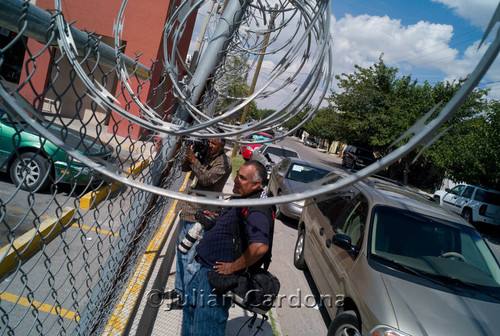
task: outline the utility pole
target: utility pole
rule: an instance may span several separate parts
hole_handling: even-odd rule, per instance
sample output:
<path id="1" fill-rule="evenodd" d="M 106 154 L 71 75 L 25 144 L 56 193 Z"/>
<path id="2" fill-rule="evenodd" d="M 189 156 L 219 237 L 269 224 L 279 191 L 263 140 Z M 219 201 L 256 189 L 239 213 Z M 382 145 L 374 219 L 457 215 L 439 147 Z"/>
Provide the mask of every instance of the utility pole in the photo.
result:
<path id="1" fill-rule="evenodd" d="M 256 69 L 252 81 L 249 91 L 249 95 L 252 95 L 254 92 L 257 80 L 259 76 L 261 67 L 266 50 L 269 42 L 271 31 L 274 26 L 274 22 L 277 12 L 273 12 L 270 20 L 268 33 L 267 33 L 263 42 L 263 46 L 260 53 L 257 64 Z M 250 104 L 248 104 L 244 107 L 240 122 L 240 124 L 245 124 Z M 235 157 L 238 151 L 239 144 L 235 141 L 232 152 L 231 157 Z M 277 10 L 277 4 L 274 9 Z"/>

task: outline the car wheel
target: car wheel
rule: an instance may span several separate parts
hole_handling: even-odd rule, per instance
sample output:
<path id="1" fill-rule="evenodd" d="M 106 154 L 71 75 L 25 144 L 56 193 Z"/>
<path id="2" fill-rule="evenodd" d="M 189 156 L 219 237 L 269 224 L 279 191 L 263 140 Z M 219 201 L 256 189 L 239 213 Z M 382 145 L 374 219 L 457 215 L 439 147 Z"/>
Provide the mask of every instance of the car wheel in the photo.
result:
<path id="1" fill-rule="evenodd" d="M 328 336 L 359 336 L 361 335 L 359 323 L 356 313 L 353 311 L 345 311 L 336 316 L 334 320 L 332 321 L 328 330 Z"/>
<path id="2" fill-rule="evenodd" d="M 306 269 L 306 265 L 304 257 L 305 236 L 305 232 L 304 228 L 301 228 L 297 240 L 295 247 L 294 254 L 294 265 L 297 269 L 304 270 Z"/>
<path id="3" fill-rule="evenodd" d="M 462 216 L 467 222 L 472 223 L 473 223 L 472 212 L 470 209 L 464 209 L 462 213 Z"/>
<path id="4" fill-rule="evenodd" d="M 48 160 L 42 156 L 31 152 L 20 154 L 15 160 L 10 168 L 10 176 L 13 182 L 16 187 L 20 186 L 21 189 L 33 192 L 44 189 L 48 184 L 50 182 L 49 175 L 50 168 Z"/>

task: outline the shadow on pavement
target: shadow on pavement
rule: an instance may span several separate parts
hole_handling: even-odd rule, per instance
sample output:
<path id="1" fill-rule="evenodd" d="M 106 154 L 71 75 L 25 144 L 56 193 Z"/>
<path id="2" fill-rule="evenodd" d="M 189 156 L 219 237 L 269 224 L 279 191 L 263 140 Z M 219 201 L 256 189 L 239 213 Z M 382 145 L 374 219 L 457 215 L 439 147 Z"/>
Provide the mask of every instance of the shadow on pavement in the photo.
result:
<path id="1" fill-rule="evenodd" d="M 308 283 L 309 287 L 311 290 L 311 294 L 313 294 L 316 299 L 316 302 L 321 302 L 320 295 L 320 294 L 312 277 L 309 271 L 310 270 L 305 270 L 304 273 L 306 280 Z M 320 312 L 322 318 L 325 323 L 326 326 L 328 330 L 328 328 L 331 322 L 331 319 L 324 305 L 320 305 L 318 308 Z M 332 304 L 335 302 L 331 302 Z"/>
<path id="2" fill-rule="evenodd" d="M 251 322 L 252 316 L 245 316 L 229 319 L 226 326 L 226 336 L 233 336 L 258 335 L 262 336 L 273 335 L 272 325 L 271 327 L 270 319 L 265 320 L 262 325 L 262 330 L 258 329 L 261 325 L 262 321 L 262 316 L 258 315 L 256 319 L 251 328 L 249 326 Z"/>
<path id="3" fill-rule="evenodd" d="M 297 229 L 298 227 L 298 221 L 294 219 L 287 217 L 286 217 L 283 215 L 281 215 L 281 216 L 279 219 L 284 225 L 293 229 Z"/>

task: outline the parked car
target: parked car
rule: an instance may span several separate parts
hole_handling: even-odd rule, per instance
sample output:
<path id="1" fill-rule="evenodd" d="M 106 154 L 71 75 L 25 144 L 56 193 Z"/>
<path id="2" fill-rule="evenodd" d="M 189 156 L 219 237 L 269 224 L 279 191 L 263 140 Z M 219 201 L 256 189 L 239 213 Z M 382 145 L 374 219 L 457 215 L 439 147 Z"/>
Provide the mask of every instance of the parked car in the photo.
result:
<path id="1" fill-rule="evenodd" d="M 44 189 L 50 182 L 73 183 L 85 185 L 91 182 L 97 182 L 101 180 L 98 174 L 77 160 L 69 158 L 65 152 L 39 134 L 22 119 L 13 117 L 18 114 L 9 108 L 1 97 L 0 100 L 0 171 L 9 173 L 11 179 L 16 187 L 34 192 Z M 35 119 L 56 136 L 63 139 L 66 144 L 82 153 L 93 161 L 112 160 L 114 151 L 111 146 L 105 145 L 98 139 L 88 136 L 83 139 L 79 132 L 48 122 L 43 116 L 35 111 L 30 103 L 11 88 L 7 88 L 8 92 L 14 95 L 18 103 Z"/>
<path id="2" fill-rule="evenodd" d="M 311 136 L 309 136 L 303 139 L 305 140 L 303 141 L 304 145 L 314 148 L 317 148 L 319 144 L 318 144 L 317 140 L 313 137 Z"/>
<path id="3" fill-rule="evenodd" d="M 277 196 L 293 194 L 297 192 L 299 188 L 305 184 L 318 180 L 322 178 L 332 171 L 330 167 L 294 158 L 286 158 L 274 166 L 271 172 L 268 185 L 268 194 Z M 285 216 L 297 220 L 299 219 L 302 212 L 302 207 L 305 201 L 302 200 L 293 202 L 280 204 L 276 204 L 276 217 Z"/>
<path id="4" fill-rule="evenodd" d="M 348 145 L 344 151 L 342 155 L 342 166 L 347 166 L 354 170 L 359 168 L 363 168 L 375 162 L 376 160 L 374 153 L 370 150 L 352 145 Z"/>
<path id="5" fill-rule="evenodd" d="M 298 227 L 298 237 L 294 254 L 294 265 L 300 269 L 308 268 L 322 297 L 331 299 L 322 301 L 332 319 L 327 335 L 410 335 L 414 336 L 433 335 L 495 335 L 500 328 L 500 265 L 484 239 L 473 227 L 459 216 L 444 209 L 434 202 L 406 189 L 375 179 L 370 179 L 339 190 L 327 196 L 319 196 L 306 201 Z"/>
<path id="6" fill-rule="evenodd" d="M 251 158 L 252 160 L 256 160 L 262 163 L 266 168 L 268 172 L 268 178 L 270 173 L 273 166 L 284 158 L 289 157 L 299 158 L 299 154 L 294 150 L 280 145 L 270 144 L 264 144 L 253 151 Z"/>
<path id="7" fill-rule="evenodd" d="M 262 141 L 269 140 L 268 144 L 273 142 L 273 136 L 267 133 L 260 132 L 256 132 L 251 134 L 244 139 L 246 141 Z M 241 148 L 241 153 L 242 157 L 246 160 L 250 159 L 254 150 L 259 147 L 264 143 L 258 143 L 254 144 L 250 143 L 248 144 L 243 144 Z"/>
<path id="8" fill-rule="evenodd" d="M 489 189 L 482 188 L 477 186 L 465 184 L 460 184 L 451 189 L 439 190 L 434 191 L 434 198 L 438 203 L 447 209 L 459 214 L 466 220 L 471 223 L 476 222 L 481 222 L 496 225 L 500 225 L 500 192 Z"/>

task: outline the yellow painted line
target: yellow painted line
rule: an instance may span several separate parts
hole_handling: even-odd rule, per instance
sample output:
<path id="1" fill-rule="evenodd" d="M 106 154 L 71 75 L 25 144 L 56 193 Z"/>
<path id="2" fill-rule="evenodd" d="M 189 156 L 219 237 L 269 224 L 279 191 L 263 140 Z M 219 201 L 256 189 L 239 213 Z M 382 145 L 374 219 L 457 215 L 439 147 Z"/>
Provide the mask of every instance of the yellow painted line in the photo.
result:
<path id="1" fill-rule="evenodd" d="M 121 187 L 121 183 L 115 183 L 111 185 L 99 188 L 98 190 L 89 192 L 80 198 L 79 209 L 87 210 L 94 206 L 98 204 L 110 194 L 115 191 Z M 140 173 L 144 169 L 150 165 L 150 159 L 148 158 L 132 166 L 127 170 L 128 174 L 134 176 Z"/>
<path id="2" fill-rule="evenodd" d="M 36 301 L 30 301 L 26 298 L 22 297 L 12 294 L 4 292 L 5 293 L 0 293 L 0 300 L 4 300 L 27 307 L 30 307 L 37 310 L 70 319 L 78 322 L 79 318 L 79 315 L 72 311 L 53 306 L 53 305 L 43 303 Z"/>
<path id="3" fill-rule="evenodd" d="M 57 236 L 59 235 L 62 230 L 73 218 L 75 212 L 75 208 L 65 208 L 60 219 L 56 216 L 50 216 L 48 219 L 41 223 L 38 229 L 34 228 L 24 234 L 15 240 L 13 244 L 8 244 L 1 249 L 0 250 L 0 277 L 2 277 L 15 269 L 17 265 L 23 262 L 38 251 L 42 240 L 47 244 Z"/>
<path id="4" fill-rule="evenodd" d="M 128 169 L 128 173 L 135 176 L 135 175 L 139 174 L 139 173 L 150 165 L 150 159 L 148 158 L 144 160 L 135 164 Z"/>
<path id="5" fill-rule="evenodd" d="M 87 210 L 96 205 L 100 203 L 105 197 L 118 189 L 122 185 L 119 183 L 115 183 L 111 185 L 99 188 L 98 190 L 89 192 L 80 198 L 79 208 L 82 209 Z"/>
<path id="6" fill-rule="evenodd" d="M 175 216 L 175 208 L 177 201 L 176 199 L 172 205 L 159 230 L 148 246 L 146 251 L 138 265 L 134 274 L 116 307 L 102 335 L 122 335 L 141 292 L 154 261 L 164 239 L 170 227 L 173 223 Z M 183 191 L 186 187 L 188 182 L 190 173 L 187 173 L 184 181 L 179 191 Z"/>
<path id="7" fill-rule="evenodd" d="M 81 228 L 86 230 L 95 231 L 93 232 L 109 235 L 118 236 L 118 233 L 114 233 L 110 231 L 102 230 L 90 227 L 91 226 L 81 225 L 77 224 L 79 223 L 73 223 L 72 226 L 73 227 Z"/>

